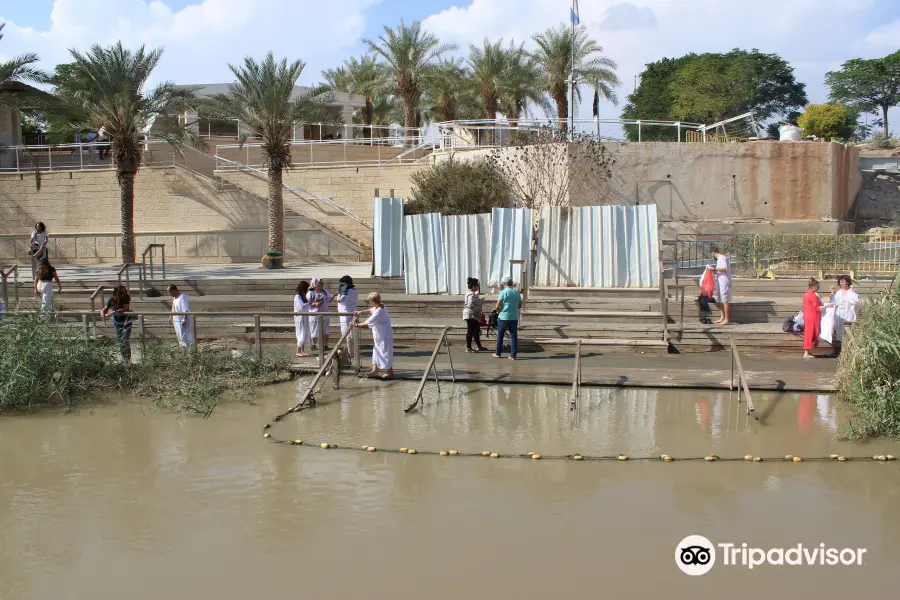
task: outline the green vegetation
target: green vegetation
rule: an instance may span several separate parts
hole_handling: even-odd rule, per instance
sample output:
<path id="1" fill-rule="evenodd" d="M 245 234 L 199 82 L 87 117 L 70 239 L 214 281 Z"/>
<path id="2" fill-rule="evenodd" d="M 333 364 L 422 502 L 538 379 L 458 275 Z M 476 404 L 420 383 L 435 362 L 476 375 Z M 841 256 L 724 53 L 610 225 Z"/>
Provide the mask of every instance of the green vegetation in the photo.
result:
<path id="1" fill-rule="evenodd" d="M 264 165 L 268 171 L 268 251 L 283 251 L 283 171 L 291 167 L 291 145 L 294 135 L 294 122 L 301 121 L 329 120 L 321 105 L 330 99 L 330 92 L 322 87 L 309 89 L 298 96 L 294 95 L 296 83 L 306 65 L 301 59 L 290 63 L 285 58 L 277 62 L 271 52 L 260 63 L 248 56 L 242 66 L 228 66 L 238 82 L 231 85 L 227 93 L 215 96 L 205 109 L 214 116 L 236 118 L 248 128 L 253 136 L 260 139 Z"/>
<path id="2" fill-rule="evenodd" d="M 405 204 L 405 214 L 422 214 L 436 212 L 451 215 L 489 213 L 494 207 L 507 207 L 511 205 L 512 194 L 506 178 L 497 170 L 492 162 L 485 158 L 462 161 L 452 159 L 433 164 L 427 168 L 416 172 L 411 176 L 413 187 L 410 201 Z"/>
<path id="3" fill-rule="evenodd" d="M 134 228 L 134 190 L 135 178 L 142 161 L 145 132 L 158 120 L 163 130 L 158 135 L 177 148 L 184 144 L 199 145 L 198 141 L 187 129 L 168 117 L 194 108 L 197 103 L 193 90 L 164 81 L 148 92 L 145 88 L 162 55 L 162 49 L 148 51 L 142 46 L 136 51 L 125 49 L 120 42 L 110 47 L 94 46 L 86 53 L 71 50 L 73 63 L 58 66 L 52 79 L 56 96 L 62 105 L 53 111 L 65 115 L 53 134 L 60 139 L 70 139 L 73 133 L 93 130 L 102 126 L 111 145 L 111 152 L 120 189 L 121 252 L 124 262 L 134 263 L 136 259 Z"/>
<path id="4" fill-rule="evenodd" d="M 844 62 L 839 70 L 826 73 L 825 83 L 830 88 L 830 100 L 853 106 L 864 112 L 881 113 L 880 123 L 883 127 L 884 136 L 889 137 L 888 109 L 900 103 L 900 50 L 889 55 L 876 59 L 854 59 Z"/>
<path id="5" fill-rule="evenodd" d="M 803 130 L 803 135 L 807 136 L 811 135 L 825 139 L 849 139 L 855 136 L 859 114 L 857 109 L 849 108 L 837 103 L 828 103 L 826 104 L 813 104 L 807 105 L 803 114 L 799 116 L 797 123 Z"/>
<path id="6" fill-rule="evenodd" d="M 640 84 L 630 96 L 622 114 L 622 119 L 675 120 L 707 124 L 752 111 L 758 122 L 789 113 L 807 103 L 805 86 L 795 80 L 792 66 L 778 55 L 736 49 L 724 54 L 691 54 L 675 59 L 666 58 L 648 65 L 640 77 Z M 678 134 L 672 127 L 643 127 L 642 140 L 674 140 Z M 630 140 L 637 140 L 637 127 L 628 127 L 625 132 Z"/>
<path id="7" fill-rule="evenodd" d="M 154 342 L 146 344 L 140 364 L 127 365 L 118 360 L 119 350 L 113 341 L 105 339 L 88 340 L 80 327 L 53 322 L 30 314 L 17 315 L 6 314 L 0 322 L 0 412 L 22 410 L 52 403 L 73 406 L 81 397 L 114 390 L 125 390 L 151 399 L 154 406 L 209 415 L 221 399 L 245 396 L 258 386 L 283 379 L 286 360 L 270 359 L 262 363 L 246 358 L 233 358 L 230 353 L 207 351 L 183 352 L 170 343 Z"/>
<path id="8" fill-rule="evenodd" d="M 0 62 L 0 109 L 24 109 L 35 98 L 35 94 L 23 84 L 40 84 L 47 83 L 49 77 L 35 65 L 40 61 L 38 55 L 34 53 L 28 53 Z M 2 31 L 5 24 L 0 22 L 0 39 L 2 39 Z"/>
<path id="9" fill-rule="evenodd" d="M 719 244 L 721 250 L 731 256 L 731 261 L 735 272 L 754 273 L 756 269 L 769 269 L 784 265 L 790 270 L 822 270 L 827 271 L 836 267 L 842 270 L 849 269 L 862 260 L 866 236 L 862 235 L 844 235 L 834 236 L 818 235 L 740 234 L 731 237 Z"/>
<path id="10" fill-rule="evenodd" d="M 900 292 L 896 287 L 893 292 L 880 298 L 869 300 L 859 311 L 858 320 L 849 331 L 844 341 L 838 374 L 838 389 L 841 398 L 853 407 L 855 413 L 847 433 L 848 438 L 859 439 L 880 436 L 900 437 Z"/>
<path id="11" fill-rule="evenodd" d="M 364 98 L 365 103 L 359 114 L 360 122 L 364 125 L 372 125 L 374 121 L 375 104 L 382 91 L 384 76 L 383 68 L 372 56 L 363 56 L 358 59 L 354 57 L 346 60 L 342 66 L 324 71 L 322 74 L 325 79 L 327 88 L 331 90 L 360 96 Z M 370 130 L 365 137 L 369 138 L 374 137 Z"/>

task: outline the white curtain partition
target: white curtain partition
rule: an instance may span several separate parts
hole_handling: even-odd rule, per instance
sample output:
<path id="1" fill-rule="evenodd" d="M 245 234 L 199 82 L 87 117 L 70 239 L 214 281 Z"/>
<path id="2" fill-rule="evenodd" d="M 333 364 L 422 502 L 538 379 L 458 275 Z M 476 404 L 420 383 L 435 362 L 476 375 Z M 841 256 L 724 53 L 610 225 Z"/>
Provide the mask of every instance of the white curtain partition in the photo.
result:
<path id="1" fill-rule="evenodd" d="M 443 237 L 443 219 L 441 213 L 429 213 L 431 214 L 404 216 L 403 245 L 405 272 L 405 285 L 407 294 L 439 294 L 448 292 L 444 260 Z"/>
<path id="2" fill-rule="evenodd" d="M 373 274 L 377 277 L 400 277 L 403 273 L 403 238 L 402 234 L 403 218 L 403 204 L 400 198 L 374 198 L 373 247 Z"/>
<path id="3" fill-rule="evenodd" d="M 487 282 L 489 271 L 491 218 L 491 214 L 478 214 L 480 215 L 443 216 L 443 236 L 444 264 L 447 277 L 447 289 L 450 294 L 463 294 L 467 291 L 466 282 L 468 277 L 477 277 L 486 291 L 488 286 Z"/>
<path id="4" fill-rule="evenodd" d="M 543 287 L 640 288 L 654 288 L 659 286 L 659 251 L 657 211 L 655 205 L 638 206 L 591 206 L 571 208 L 543 207 L 540 213 L 535 278 L 534 285 Z"/>
<path id="5" fill-rule="evenodd" d="M 489 287 L 499 287 L 502 278 L 510 275 L 510 260 L 525 260 L 530 272 L 529 258 L 532 229 L 532 210 L 525 208 L 496 208 L 492 210 L 491 221 Z M 520 283 L 522 267 L 517 265 L 512 274 L 513 280 L 516 285 Z M 483 283 L 482 288 L 487 288 Z"/>

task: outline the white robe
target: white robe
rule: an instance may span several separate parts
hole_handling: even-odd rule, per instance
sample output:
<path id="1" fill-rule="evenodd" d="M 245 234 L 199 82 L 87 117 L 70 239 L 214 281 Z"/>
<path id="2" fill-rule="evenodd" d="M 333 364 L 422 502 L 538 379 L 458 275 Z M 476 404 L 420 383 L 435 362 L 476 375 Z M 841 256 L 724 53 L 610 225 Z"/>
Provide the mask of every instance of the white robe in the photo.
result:
<path id="1" fill-rule="evenodd" d="M 728 302 L 732 302 L 732 275 L 730 263 L 730 258 L 721 254 L 717 259 L 716 268 L 716 288 L 717 293 L 716 298 L 719 303 Z M 722 269 L 725 271 L 718 271 Z"/>
<path id="2" fill-rule="evenodd" d="M 337 299 L 338 312 L 342 312 L 349 313 L 356 312 L 358 303 L 358 292 L 354 289 L 349 289 L 345 295 L 338 294 Z M 348 328 L 352 329 L 352 324 L 354 320 L 354 316 L 340 316 L 341 333 L 342 337 L 346 333 Z M 348 344 L 352 339 L 354 334 L 352 330 L 350 335 L 347 339 Z"/>
<path id="3" fill-rule="evenodd" d="M 310 341 L 309 316 L 294 316 L 295 326 L 295 330 L 297 342 L 297 347 L 304 350 Z M 309 312 L 310 306 L 301 295 L 294 295 L 293 312 Z"/>
<path id="4" fill-rule="evenodd" d="M 192 327 L 192 317 L 173 315 L 173 321 L 177 338 L 181 347 L 192 347 L 195 343 Z M 185 313 L 190 312 L 188 297 L 186 293 L 181 293 L 178 297 L 173 300 L 172 313 Z"/>
<path id="5" fill-rule="evenodd" d="M 325 299 L 319 307 L 309 306 L 309 312 L 327 312 L 329 304 L 332 298 L 331 294 L 326 290 L 322 290 L 325 295 Z M 309 316 L 309 325 L 313 343 L 316 343 L 318 339 L 318 329 L 319 317 Z M 326 316 L 322 317 L 323 323 L 323 335 L 327 336 L 330 330 L 330 317 Z M 312 289 L 307 296 L 310 303 L 317 293 Z"/>
<path id="6" fill-rule="evenodd" d="M 846 290 L 838 289 L 829 301 L 834 304 L 836 310 L 835 317 L 835 336 L 837 341 L 842 341 L 844 326 L 845 323 L 853 323 L 857 320 L 856 309 L 861 302 L 860 295 L 854 290 L 850 289 Z"/>
<path id="7" fill-rule="evenodd" d="M 382 306 L 371 309 L 371 315 L 365 322 L 372 331 L 373 339 L 373 348 L 372 363 L 380 369 L 391 369 L 393 366 L 393 333 L 390 321 L 390 317 L 386 308 Z"/>

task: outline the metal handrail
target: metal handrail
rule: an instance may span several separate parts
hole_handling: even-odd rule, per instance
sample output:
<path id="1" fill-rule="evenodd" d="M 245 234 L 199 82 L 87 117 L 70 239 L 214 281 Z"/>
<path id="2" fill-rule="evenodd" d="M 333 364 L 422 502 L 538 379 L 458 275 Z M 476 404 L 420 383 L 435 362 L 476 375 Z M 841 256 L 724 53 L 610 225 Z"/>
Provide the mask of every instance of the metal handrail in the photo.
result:
<path id="1" fill-rule="evenodd" d="M 0 279 L 2 279 L 2 298 L 4 307 L 4 311 L 9 304 L 8 291 L 8 279 L 12 274 L 13 278 L 13 287 L 15 300 L 17 304 L 19 300 L 18 280 L 19 266 L 17 265 L 12 265 L 7 272 L 0 268 Z"/>
<path id="2" fill-rule="evenodd" d="M 148 245 L 142 253 L 142 271 L 146 276 L 146 268 L 147 256 L 149 252 L 150 276 L 151 281 L 155 279 L 155 273 L 153 263 L 153 254 L 152 249 L 157 248 L 161 249 L 162 266 L 162 280 L 166 279 L 165 243 L 154 243 Z"/>
<path id="3" fill-rule="evenodd" d="M 122 285 L 122 276 L 124 272 L 126 282 L 126 286 L 129 290 L 131 289 L 130 276 L 130 272 L 131 268 L 138 268 L 139 292 L 139 298 L 144 299 L 144 278 L 142 266 L 140 263 L 124 263 L 117 273 L 117 279 L 118 285 Z"/>
<path id="4" fill-rule="evenodd" d="M 405 408 L 405 412 L 407 413 L 414 409 L 423 399 L 422 394 L 428 378 L 429 372 L 433 373 L 435 382 L 440 394 L 440 384 L 435 365 L 436 359 L 440 351 L 442 342 L 445 346 L 447 351 L 452 381 L 456 382 L 447 334 L 450 328 L 445 327 L 441 332 L 436 343 L 432 354 L 424 372 L 415 396 L 414 401 Z"/>
<path id="5" fill-rule="evenodd" d="M 735 343 L 734 333 L 730 335 L 731 365 L 731 378 L 729 384 L 729 389 L 733 391 L 734 387 L 735 364 L 736 365 L 739 379 L 738 382 L 739 389 L 738 400 L 740 403 L 742 391 L 747 403 L 747 414 L 752 416 L 757 420 L 759 418 L 755 410 L 746 375 L 745 374 L 737 347 Z"/>
<path id="6" fill-rule="evenodd" d="M 363 219 L 349 211 L 342 206 L 338 204 L 331 198 L 316 196 L 304 188 L 297 186 L 289 186 L 282 182 L 282 187 L 287 191 L 304 200 L 309 201 L 321 202 L 330 206 L 339 212 L 371 230 L 373 230 L 373 226 Z M 226 159 L 217 156 L 215 159 L 231 165 L 237 170 L 245 170 L 261 179 L 268 181 L 268 175 L 263 171 L 239 162 Z"/>
<path id="7" fill-rule="evenodd" d="M 582 340 L 577 340 L 576 345 L 576 350 L 572 388 L 571 409 L 576 411 L 577 407 L 577 401 L 580 395 L 580 388 L 582 381 Z"/>

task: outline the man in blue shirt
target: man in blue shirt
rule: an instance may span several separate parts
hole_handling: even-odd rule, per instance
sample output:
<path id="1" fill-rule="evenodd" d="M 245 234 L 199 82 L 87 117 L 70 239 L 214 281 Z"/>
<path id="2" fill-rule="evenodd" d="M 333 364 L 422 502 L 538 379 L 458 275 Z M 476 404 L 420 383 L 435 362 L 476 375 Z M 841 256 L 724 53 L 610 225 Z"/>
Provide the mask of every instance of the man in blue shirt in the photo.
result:
<path id="1" fill-rule="evenodd" d="M 505 277 L 502 282 L 503 288 L 499 296 L 496 308 L 498 315 L 497 340 L 496 354 L 491 355 L 495 358 L 501 358 L 502 354 L 504 335 L 508 330 L 511 341 L 510 360 L 516 360 L 517 352 L 519 310 L 522 302 L 521 294 L 513 286 L 513 280 L 509 277 Z"/>

